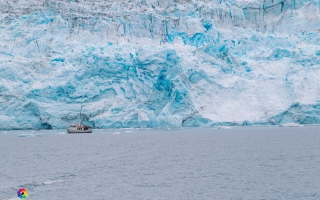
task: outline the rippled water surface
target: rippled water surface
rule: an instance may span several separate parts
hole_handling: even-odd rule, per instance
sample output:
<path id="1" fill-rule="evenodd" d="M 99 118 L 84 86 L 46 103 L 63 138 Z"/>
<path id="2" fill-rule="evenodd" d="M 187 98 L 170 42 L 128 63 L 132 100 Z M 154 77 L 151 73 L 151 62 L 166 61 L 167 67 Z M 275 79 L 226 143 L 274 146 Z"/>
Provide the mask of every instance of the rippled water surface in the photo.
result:
<path id="1" fill-rule="evenodd" d="M 16 198 L 17 190 L 22 187 L 26 188 L 29 192 L 28 199 L 37 200 L 62 200 L 89 199 L 96 200 L 113 199 L 117 200 L 132 199 L 179 199 L 183 200 L 214 199 L 255 199 L 320 199 L 320 126 L 315 126 L 289 128 L 267 127 L 244 127 L 228 129 L 202 128 L 196 128 L 173 130 L 96 130 L 91 134 L 79 134 L 67 135 L 65 130 L 45 131 L 0 131 L 0 199 Z M 18 137 L 18 134 L 44 134 L 40 137 Z"/>

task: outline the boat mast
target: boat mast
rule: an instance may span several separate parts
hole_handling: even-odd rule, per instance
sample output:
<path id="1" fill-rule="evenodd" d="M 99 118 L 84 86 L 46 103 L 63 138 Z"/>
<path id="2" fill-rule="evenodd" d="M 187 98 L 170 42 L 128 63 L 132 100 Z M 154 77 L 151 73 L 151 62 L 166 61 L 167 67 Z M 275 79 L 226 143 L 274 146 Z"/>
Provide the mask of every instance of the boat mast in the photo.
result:
<path id="1" fill-rule="evenodd" d="M 81 105 L 81 106 L 79 118 L 79 126 L 81 126 L 81 116 L 82 104 Z"/>

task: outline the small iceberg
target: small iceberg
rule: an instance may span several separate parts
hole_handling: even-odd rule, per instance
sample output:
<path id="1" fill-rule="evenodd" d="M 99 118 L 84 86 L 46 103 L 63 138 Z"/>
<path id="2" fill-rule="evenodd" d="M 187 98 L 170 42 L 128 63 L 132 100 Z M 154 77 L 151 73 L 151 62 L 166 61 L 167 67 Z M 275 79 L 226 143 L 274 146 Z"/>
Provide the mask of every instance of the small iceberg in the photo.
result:
<path id="1" fill-rule="evenodd" d="M 67 133 L 64 132 L 58 132 L 54 134 L 60 135 L 63 135 Z"/>
<path id="2" fill-rule="evenodd" d="M 295 123 L 285 123 L 287 124 L 282 124 L 278 126 L 280 127 L 303 127 L 303 125 Z"/>
<path id="3" fill-rule="evenodd" d="M 232 129 L 232 127 L 228 126 L 218 126 L 217 129 Z"/>
<path id="4" fill-rule="evenodd" d="M 41 137 L 44 135 L 39 133 L 37 134 L 32 134 L 34 133 L 28 134 L 24 133 L 22 134 L 18 134 L 18 137 Z"/>
<path id="5" fill-rule="evenodd" d="M 117 131 L 112 134 L 119 134 L 121 133 Z"/>
<path id="6" fill-rule="evenodd" d="M 18 137 L 29 137 L 31 135 L 29 134 L 18 134 Z"/>

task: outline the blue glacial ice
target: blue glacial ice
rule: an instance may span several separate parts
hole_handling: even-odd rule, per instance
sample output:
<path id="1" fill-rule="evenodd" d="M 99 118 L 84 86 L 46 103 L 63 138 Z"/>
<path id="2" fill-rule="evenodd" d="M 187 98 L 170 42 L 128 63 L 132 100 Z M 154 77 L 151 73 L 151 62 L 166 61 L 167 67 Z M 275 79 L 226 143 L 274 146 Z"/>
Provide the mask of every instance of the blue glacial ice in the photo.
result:
<path id="1" fill-rule="evenodd" d="M 92 127 L 109 128 L 139 127 L 157 128 L 172 127 L 230 125 L 272 125 L 293 122 L 303 124 L 320 124 L 320 0 L 156 0 L 35 0 L 0 1 L 0 129 L 52 129 L 64 128 L 79 120 L 80 105 L 84 104 L 81 120 Z"/>

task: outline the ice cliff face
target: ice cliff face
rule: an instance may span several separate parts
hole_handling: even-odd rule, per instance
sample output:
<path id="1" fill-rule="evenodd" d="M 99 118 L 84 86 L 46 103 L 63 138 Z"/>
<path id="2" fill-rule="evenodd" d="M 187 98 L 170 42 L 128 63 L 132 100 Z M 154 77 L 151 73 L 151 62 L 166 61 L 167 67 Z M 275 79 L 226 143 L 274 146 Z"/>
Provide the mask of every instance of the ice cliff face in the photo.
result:
<path id="1" fill-rule="evenodd" d="M 320 0 L 201 0 L 118 0 L 6 0 L 0 2 L 0 129 L 15 129 L 64 128 L 79 120 L 80 104 L 84 105 L 81 118 L 88 125 L 102 128 L 207 126 L 227 124 L 233 125 L 276 124 L 291 122 L 306 124 L 320 124 Z"/>

